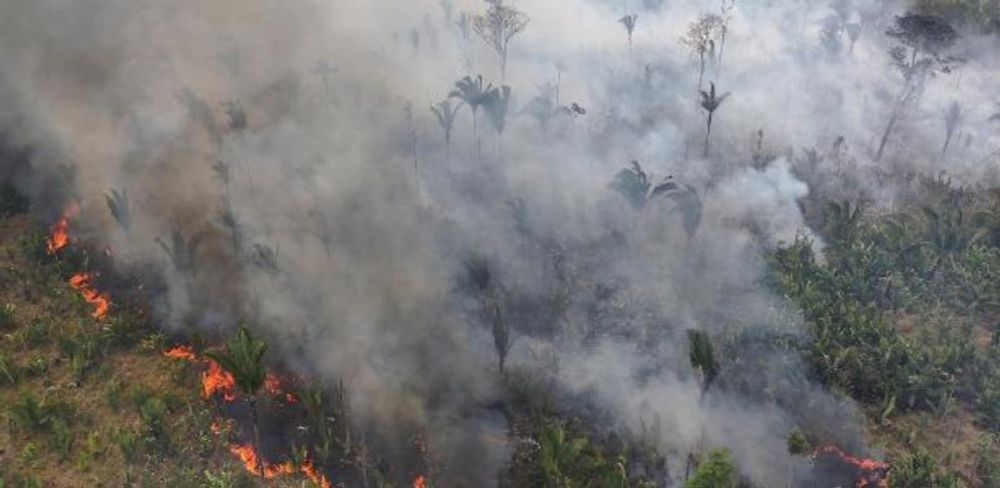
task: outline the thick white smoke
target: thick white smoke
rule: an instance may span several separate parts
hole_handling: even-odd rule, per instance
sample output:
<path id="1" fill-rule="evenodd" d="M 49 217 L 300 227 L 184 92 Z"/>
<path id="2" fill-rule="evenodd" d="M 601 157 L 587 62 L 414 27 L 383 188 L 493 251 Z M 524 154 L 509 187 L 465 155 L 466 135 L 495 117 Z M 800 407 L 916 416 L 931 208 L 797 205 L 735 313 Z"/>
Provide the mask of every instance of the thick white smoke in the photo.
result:
<path id="1" fill-rule="evenodd" d="M 715 114 L 710 155 L 702 158 L 705 118 L 697 103 L 698 61 L 679 41 L 691 21 L 719 6 L 702 0 L 668 1 L 523 0 L 513 4 L 532 19 L 525 31 L 512 39 L 505 82 L 515 95 L 501 135 L 484 109 L 477 111 L 477 145 L 469 106 L 460 109 L 449 147 L 428 106 L 446 99 L 456 80 L 467 75 L 500 85 L 497 55 L 473 33 L 464 37 L 458 16 L 485 10 L 482 1 L 307 0 L 263 1 L 6 0 L 0 3 L 0 122 L 10 144 L 32 148 L 31 168 L 0 168 L 34 198 L 39 214 L 50 217 L 71 199 L 82 205 L 73 230 L 111 247 L 119 264 L 153 267 L 170 285 L 156 308 L 164 327 L 225 330 L 244 318 L 269 335 L 293 367 L 345 382 L 362 424 L 389 444 L 404 445 L 412 432 L 424 436 L 456 486 L 489 486 L 509 458 L 505 419 L 489 407 L 506 397 L 488 322 L 479 315 L 477 300 L 458 288 L 470 259 L 482 256 L 509 302 L 513 344 L 508 367 L 551 384 L 565 407 L 599 411 L 606 427 L 638 437 L 647 425 L 660 425 L 655 441 L 670 456 L 672 477 L 681 476 L 684 457 L 696 444 L 730 447 L 745 476 L 762 486 L 783 486 L 802 464 L 787 453 L 783 439 L 797 424 L 842 431 L 841 443 L 859 442 L 851 406 L 810 383 L 796 358 L 764 356 L 755 370 L 721 374 L 750 375 L 776 398 L 749 395 L 737 388 L 712 390 L 703 398 L 687 359 L 687 329 L 721 335 L 804 334 L 799 318 L 765 287 L 763 251 L 808 233 L 798 203 L 811 192 L 872 198 L 891 206 L 897 192 L 876 177 L 886 171 L 948 172 L 966 183 L 995 177 L 996 130 L 988 123 L 997 53 L 972 35 L 963 39 L 970 61 L 958 73 L 934 79 L 896 131 L 880 164 L 872 159 L 901 79 L 889 61 L 885 26 L 907 6 L 873 0 L 857 1 L 846 10 L 864 28 L 852 51 L 845 34 L 832 47 L 820 34 L 836 13 L 823 1 L 735 1 L 722 62 L 710 62 L 704 78 L 731 94 Z M 639 160 L 658 183 L 669 175 L 698 194 L 700 218 L 689 231 L 683 209 L 672 200 L 656 200 L 640 211 L 608 187 L 613 175 L 631 160 Z M 939 156 L 945 135 L 943 113 L 953 101 L 967 102 L 958 138 L 946 157 Z M 128 228 L 111 219 L 104 194 L 127 190 L 130 214 Z M 795 167 L 811 147 L 825 157 L 806 179 Z M 639 14 L 631 53 L 619 18 L 629 11 Z M 564 108 L 576 104 L 586 112 L 532 110 L 534 96 Z"/>

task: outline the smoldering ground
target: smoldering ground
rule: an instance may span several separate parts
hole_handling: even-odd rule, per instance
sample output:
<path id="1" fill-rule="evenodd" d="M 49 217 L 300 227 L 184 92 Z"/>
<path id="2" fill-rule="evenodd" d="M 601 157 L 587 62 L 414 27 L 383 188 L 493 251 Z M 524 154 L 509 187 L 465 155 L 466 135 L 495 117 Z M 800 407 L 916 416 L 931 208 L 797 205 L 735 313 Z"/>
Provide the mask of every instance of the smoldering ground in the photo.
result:
<path id="1" fill-rule="evenodd" d="M 701 1 L 647 2 L 629 7 L 639 15 L 630 52 L 618 2 L 526 0 L 515 5 L 532 20 L 511 42 L 505 75 L 494 52 L 459 22 L 461 12 L 480 13 L 482 2 L 227 1 L 153 3 L 118 0 L 42 1 L 0 3 L 0 96 L 3 130 L 12 147 L 28 149 L 26 158 L 4 160 L 3 175 L 32 197 L 37 215 L 50 220 L 74 200 L 80 204 L 73 231 L 111 248 L 119 265 L 153 268 L 168 284 L 155 306 L 164 328 L 223 331 L 245 318 L 270 337 L 291 367 L 347 384 L 359 424 L 376 438 L 399 477 L 411 466 L 413 436 L 424 438 L 446 486 L 491 486 L 511 454 L 506 422 L 494 407 L 507 397 L 496 357 L 488 301 L 508 323 L 512 340 L 506 367 L 550 386 L 561 407 L 594 415 L 596 431 L 615 430 L 634 439 L 649 434 L 670 462 L 663 483 L 682 477 L 684 458 L 694 445 L 729 446 L 744 476 L 765 487 L 796 479 L 807 463 L 788 454 L 784 441 L 791 428 L 807 427 L 848 448 L 864 449 L 851 404 L 814 385 L 796 355 L 762 345 L 726 359 L 717 386 L 704 393 L 687 359 L 687 329 L 763 344 L 773 337 L 803 337 L 800 317 L 768 289 L 763 251 L 809 233 L 799 205 L 810 194 L 869 198 L 885 208 L 895 205 L 901 192 L 884 174 L 946 171 L 963 182 L 995 181 L 996 127 L 990 125 L 990 74 L 998 62 L 989 40 L 966 35 L 960 81 L 954 73 L 929 79 L 919 102 L 908 106 L 880 164 L 874 163 L 877 138 L 894 109 L 892 95 L 903 81 L 889 58 L 885 29 L 908 5 L 883 2 L 736 2 L 728 24 L 728 41 L 707 63 L 704 80 L 731 94 L 718 109 L 706 158 L 701 155 L 706 126 L 698 95 L 699 61 L 679 40 L 697 17 L 718 7 Z M 428 106 L 447 99 L 457 79 L 482 74 L 486 83 L 511 85 L 513 97 L 504 113 L 478 109 L 474 136 L 470 106 L 460 108 L 448 142 Z M 696 200 L 654 199 L 635 206 L 608 185 L 631 159 L 639 161 L 654 185 L 668 180 Z M 942 155 L 944 110 L 954 101 L 965 102 L 956 145 Z M 489 279 L 478 288 L 467 279 L 476 265 Z M 118 219 L 109 212 L 108 199 L 118 199 Z M 853 42 L 846 26 L 862 26 Z"/>

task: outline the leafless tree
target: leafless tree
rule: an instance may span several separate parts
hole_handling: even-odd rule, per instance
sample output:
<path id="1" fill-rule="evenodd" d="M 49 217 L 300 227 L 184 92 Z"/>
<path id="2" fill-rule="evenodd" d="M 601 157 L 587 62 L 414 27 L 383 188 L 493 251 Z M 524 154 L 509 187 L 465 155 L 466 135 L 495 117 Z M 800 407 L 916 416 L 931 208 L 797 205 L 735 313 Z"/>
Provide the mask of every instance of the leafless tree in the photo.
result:
<path id="1" fill-rule="evenodd" d="M 698 90 L 702 91 L 704 74 L 707 60 L 714 56 L 716 42 L 715 40 L 722 25 L 722 19 L 719 15 L 713 14 L 705 14 L 701 18 L 690 24 L 684 37 L 681 38 L 681 43 L 686 46 L 691 50 L 693 55 L 697 56 L 699 60 L 699 75 Z"/>
<path id="2" fill-rule="evenodd" d="M 722 63 L 725 45 L 729 29 L 729 22 L 732 17 L 732 12 L 735 8 L 735 0 L 722 0 L 720 11 L 719 40 L 717 64 L 721 67 Z"/>
<path id="3" fill-rule="evenodd" d="M 472 21 L 472 29 L 487 45 L 497 53 L 501 72 L 501 84 L 505 79 L 508 51 L 510 40 L 528 25 L 530 18 L 522 12 L 511 6 L 504 5 L 504 0 L 486 0 L 489 6 L 484 14 L 473 16 Z"/>

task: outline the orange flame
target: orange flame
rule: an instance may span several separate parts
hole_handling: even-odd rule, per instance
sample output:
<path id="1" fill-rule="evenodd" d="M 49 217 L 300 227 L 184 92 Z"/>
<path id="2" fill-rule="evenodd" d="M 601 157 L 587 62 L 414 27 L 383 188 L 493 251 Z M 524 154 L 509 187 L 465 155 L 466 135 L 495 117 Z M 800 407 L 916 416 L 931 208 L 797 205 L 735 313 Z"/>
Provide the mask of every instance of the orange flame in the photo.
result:
<path id="1" fill-rule="evenodd" d="M 242 461 L 246 469 L 251 472 L 259 474 L 262 466 L 265 479 L 270 479 L 280 475 L 295 473 L 295 469 L 291 462 L 277 463 L 268 463 L 260 459 L 252 446 L 239 444 L 229 444 L 229 450 Z"/>
<path id="2" fill-rule="evenodd" d="M 248 472 L 259 474 L 263 471 L 264 478 L 271 479 L 281 475 L 294 474 L 296 470 L 292 462 L 288 461 L 281 463 L 269 463 L 259 458 L 257 453 L 252 446 L 243 444 L 230 444 L 228 447 L 231 453 L 238 457 Z M 316 470 L 311 460 L 306 459 L 300 467 L 301 472 L 317 485 L 323 488 L 331 488 L 331 484 L 327 478 Z"/>
<path id="3" fill-rule="evenodd" d="M 819 448 L 814 454 L 813 457 L 821 455 L 831 455 L 836 456 L 846 463 L 856 467 L 863 472 L 855 484 L 856 488 L 888 488 L 889 484 L 887 473 L 889 466 L 887 463 L 871 459 L 854 457 L 846 453 L 838 447 L 832 445 Z"/>
<path id="4" fill-rule="evenodd" d="M 422 475 L 418 475 L 414 480 L 412 484 L 412 488 L 427 488 L 425 477 Z"/>
<path id="5" fill-rule="evenodd" d="M 221 395 L 224 402 L 230 403 L 236 400 L 237 396 L 235 380 L 232 374 L 225 370 L 216 362 L 208 358 L 198 358 L 191 346 L 180 345 L 162 352 L 165 356 L 176 359 L 181 359 L 193 362 L 202 362 L 208 365 L 208 369 L 201 374 L 202 394 L 203 398 L 208 399 L 217 393 Z"/>
<path id="6" fill-rule="evenodd" d="M 204 359 L 208 364 L 208 368 L 202 375 L 203 397 L 207 399 L 216 393 L 220 393 L 224 401 L 228 403 L 235 401 L 236 397 L 235 386 L 235 379 L 230 373 L 226 371 L 217 363 L 210 359 Z"/>
<path id="7" fill-rule="evenodd" d="M 184 345 L 179 345 L 162 352 L 165 356 L 176 359 L 184 359 L 192 362 L 196 360 L 196 356 L 193 347 Z"/>
<path id="8" fill-rule="evenodd" d="M 106 316 L 110 303 L 109 297 L 91 287 L 90 281 L 91 279 L 90 275 L 86 273 L 79 273 L 70 277 L 69 282 L 70 286 L 79 291 L 84 298 L 93 308 L 92 317 L 96 319 L 101 319 Z"/>
<path id="9" fill-rule="evenodd" d="M 313 465 L 311 460 L 306 459 L 301 466 L 302 473 L 306 475 L 313 483 L 323 488 L 331 488 L 331 484 L 325 476 L 317 471 Z"/>
<path id="10" fill-rule="evenodd" d="M 285 391 L 284 393 L 281 380 L 278 376 L 268 372 L 265 377 L 264 390 L 273 397 L 284 397 L 286 403 L 291 404 L 297 403 L 298 399 L 294 394 Z"/>
<path id="11" fill-rule="evenodd" d="M 49 237 L 46 242 L 46 246 L 48 254 L 52 255 L 67 245 L 69 240 L 68 234 L 69 218 L 70 211 L 68 208 L 51 228 Z"/>

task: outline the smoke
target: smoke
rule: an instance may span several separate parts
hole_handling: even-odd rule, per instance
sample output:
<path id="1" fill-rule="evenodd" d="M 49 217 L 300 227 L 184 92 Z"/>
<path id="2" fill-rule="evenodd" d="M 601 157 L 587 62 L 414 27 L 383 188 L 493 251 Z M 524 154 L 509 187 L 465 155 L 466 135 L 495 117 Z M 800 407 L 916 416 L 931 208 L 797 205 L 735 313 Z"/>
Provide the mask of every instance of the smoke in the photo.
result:
<path id="1" fill-rule="evenodd" d="M 0 123 L 9 146 L 30 149 L 28 157 L 4 159 L 0 173 L 34 198 L 37 214 L 52 219 L 70 201 L 80 202 L 73 232 L 112 249 L 119 266 L 152 268 L 168 285 L 154 306 L 163 327 L 222 332 L 244 319 L 267 334 L 290 367 L 346 384 L 358 421 L 382 446 L 398 477 L 412 461 L 411 436 L 424 438 L 448 486 L 491 486 L 510 456 L 506 419 L 493 407 L 507 398 L 482 300 L 465 281 L 470 262 L 483 261 L 514 340 L 506 367 L 549 385 L 562 408 L 589 412 L 598 430 L 614 429 L 635 439 L 649 435 L 670 460 L 670 478 L 679 479 L 687 453 L 697 446 L 729 446 L 744 475 L 761 486 L 783 486 L 806 466 L 788 454 L 784 439 L 798 425 L 822 432 L 845 446 L 864 448 L 852 405 L 811 383 L 799 358 L 761 346 L 725 359 L 718 386 L 703 394 L 687 359 L 687 329 L 750 343 L 776 334 L 804 338 L 801 318 L 768 290 L 763 252 L 809 232 L 800 205 L 807 196 L 868 197 L 889 208 L 901 190 L 881 176 L 894 173 L 948 171 L 959 183 L 995 182 L 996 127 L 990 127 L 992 41 L 967 35 L 963 44 L 970 61 L 958 73 L 933 79 L 895 133 L 882 164 L 872 158 L 901 79 L 889 60 L 885 26 L 906 6 L 872 0 L 854 2 L 847 21 L 861 23 L 861 36 L 850 52 L 847 30 L 822 38 L 836 12 L 822 2 L 736 2 L 721 63 L 710 61 L 704 78 L 731 94 L 715 115 L 710 157 L 701 159 L 705 119 L 697 103 L 698 62 L 679 41 L 690 22 L 716 5 L 698 1 L 641 3 L 632 54 L 628 53 L 620 2 L 532 0 L 516 3 L 532 21 L 512 42 L 506 78 L 515 95 L 501 134 L 485 108 L 477 111 L 477 144 L 468 107 L 461 108 L 449 147 L 428 106 L 447 98 L 455 80 L 470 74 L 499 85 L 498 56 L 472 33 L 464 37 L 456 15 L 485 9 L 479 1 L 454 2 L 451 18 L 437 1 L 212 1 L 38 0 L 0 4 Z M 659 185 L 667 177 L 696 195 L 697 218 L 677 199 L 654 199 L 640 211 L 608 187 L 614 173 L 635 158 Z M 945 108 L 969 100 L 949 154 L 941 158 Z M 104 197 L 113 190 L 127 193 L 128 227 L 115 222 Z M 813 147 L 821 157 L 810 166 L 804 152 Z"/>

